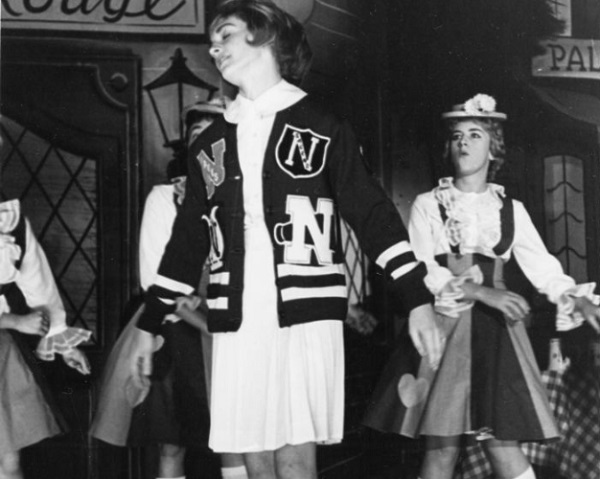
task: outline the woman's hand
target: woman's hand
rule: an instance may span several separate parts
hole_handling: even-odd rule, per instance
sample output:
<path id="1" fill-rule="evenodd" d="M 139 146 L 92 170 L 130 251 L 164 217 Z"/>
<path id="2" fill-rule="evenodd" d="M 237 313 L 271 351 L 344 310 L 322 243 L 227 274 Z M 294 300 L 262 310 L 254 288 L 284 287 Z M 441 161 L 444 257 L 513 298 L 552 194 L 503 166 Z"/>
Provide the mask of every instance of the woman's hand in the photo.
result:
<path id="1" fill-rule="evenodd" d="M 136 332 L 136 338 L 133 342 L 133 349 L 129 366 L 130 374 L 133 379 L 134 385 L 141 389 L 150 387 L 150 376 L 152 372 L 152 360 L 155 347 L 155 339 L 153 335 L 146 331 L 138 329 Z"/>
<path id="2" fill-rule="evenodd" d="M 445 340 L 436 322 L 436 315 L 431 304 L 425 304 L 411 310 L 409 317 L 409 334 L 415 347 L 421 356 L 427 357 L 430 367 L 434 370 L 438 369 L 445 345 Z"/>
<path id="3" fill-rule="evenodd" d="M 86 375 L 90 374 L 90 366 L 86 356 L 80 349 L 75 348 L 70 351 L 62 355 L 66 364 L 70 367 L 76 370 L 82 374 Z"/>
<path id="4" fill-rule="evenodd" d="M 461 285 L 466 299 L 479 301 L 502 312 L 507 319 L 513 322 L 522 321 L 530 314 L 530 307 L 527 301 L 520 295 L 511 291 L 502 289 L 488 287 L 475 284 L 471 282 L 467 282 Z"/>
<path id="5" fill-rule="evenodd" d="M 370 335 L 376 327 L 378 323 L 376 318 L 369 312 L 365 310 L 363 306 L 358 303 L 349 304 L 347 316 L 345 320 L 345 324 L 355 331 L 362 335 Z"/>
<path id="6" fill-rule="evenodd" d="M 596 332 L 600 334 L 600 306 L 595 305 L 592 301 L 585 297 L 573 297 L 575 311 L 581 314 L 586 321 L 593 327 Z"/>
<path id="7" fill-rule="evenodd" d="M 208 330 L 207 320 L 205 312 L 199 308 L 202 302 L 201 298 L 194 295 L 183 296 L 176 299 L 176 309 L 175 313 L 186 322 L 198 329 L 205 335 L 210 336 L 211 333 Z"/>
<path id="8" fill-rule="evenodd" d="M 2 315 L 5 330 L 6 329 L 12 329 L 25 334 L 45 336 L 49 330 L 50 326 L 50 321 L 47 313 L 41 310 L 36 310 L 24 315 L 19 315 L 8 313 Z"/>
<path id="9" fill-rule="evenodd" d="M 178 313 L 178 309 L 186 307 L 190 310 L 195 310 L 201 305 L 202 301 L 200 297 L 195 295 L 189 295 L 187 296 L 183 296 L 177 297 L 175 301 L 176 303 L 176 313 Z"/>

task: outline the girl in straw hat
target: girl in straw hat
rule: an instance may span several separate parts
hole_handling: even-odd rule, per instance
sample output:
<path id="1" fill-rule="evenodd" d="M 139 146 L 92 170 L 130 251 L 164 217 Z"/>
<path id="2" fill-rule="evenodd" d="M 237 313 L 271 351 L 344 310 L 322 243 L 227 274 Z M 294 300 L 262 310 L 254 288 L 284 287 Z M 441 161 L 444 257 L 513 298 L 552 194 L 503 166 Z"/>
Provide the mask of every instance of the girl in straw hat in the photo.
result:
<path id="1" fill-rule="evenodd" d="M 502 186 L 489 182 L 504 160 L 505 150 L 502 125 L 507 116 L 495 110 L 496 102 L 491 96 L 479 94 L 442 116 L 448 131 L 446 153 L 455 168 L 454 178 L 443 178 L 433 190 L 417 197 L 411 211 L 409 231 L 416 256 L 427 264 L 426 286 L 435 295 L 438 323 L 446 340 L 446 347 L 438 371 L 432 370 L 427 363 L 406 354 L 407 348 L 395 354 L 384 371 L 366 419 L 366 425 L 412 437 L 425 436 L 426 453 L 421 470 L 422 479 L 452 478 L 461 436 L 467 435 L 481 442 L 497 477 L 527 479 L 535 476 L 520 448 L 518 441 L 543 441 L 557 438 L 558 434 L 523 322 L 531 312 L 527 301 L 503 282 L 503 267 L 512 255 L 535 287 L 558 306 L 557 325 L 559 331 L 574 328 L 587 320 L 597 331 L 600 309 L 592 302 L 595 283 L 576 285 L 573 279 L 564 274 L 559 262 L 549 254 L 522 203 L 507 197 Z"/>

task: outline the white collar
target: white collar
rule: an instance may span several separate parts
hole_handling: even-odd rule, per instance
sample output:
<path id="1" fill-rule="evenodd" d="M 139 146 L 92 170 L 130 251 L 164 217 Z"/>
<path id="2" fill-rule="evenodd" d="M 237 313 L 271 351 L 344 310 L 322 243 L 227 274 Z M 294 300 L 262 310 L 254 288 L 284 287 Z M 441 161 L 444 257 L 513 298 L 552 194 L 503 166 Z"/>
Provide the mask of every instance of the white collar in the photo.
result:
<path id="1" fill-rule="evenodd" d="M 247 115 L 253 113 L 261 117 L 272 115 L 296 103 L 306 95 L 306 92 L 284 80 L 282 80 L 253 100 L 249 100 L 240 94 L 237 95 L 236 99 L 229 104 L 224 114 L 226 121 L 236 124 L 241 122 Z"/>

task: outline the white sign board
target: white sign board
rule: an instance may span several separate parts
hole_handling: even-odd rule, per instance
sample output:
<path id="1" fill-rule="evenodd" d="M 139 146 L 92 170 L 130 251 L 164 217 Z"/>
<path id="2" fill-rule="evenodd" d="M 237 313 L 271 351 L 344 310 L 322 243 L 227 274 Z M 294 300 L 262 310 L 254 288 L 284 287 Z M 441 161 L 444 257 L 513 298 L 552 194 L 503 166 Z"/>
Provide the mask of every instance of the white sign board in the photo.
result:
<path id="1" fill-rule="evenodd" d="M 43 30 L 117 32 L 140 33 L 173 33 L 202 34 L 205 30 L 204 0 L 1 0 L 1 27 L 9 29 L 32 29 Z"/>
<path id="2" fill-rule="evenodd" d="M 593 79 L 600 80 L 600 39 L 579 39 L 557 38 L 556 39 L 544 41 L 542 45 L 545 49 L 545 54 L 532 58 L 532 75 L 538 77 L 563 77 Z"/>

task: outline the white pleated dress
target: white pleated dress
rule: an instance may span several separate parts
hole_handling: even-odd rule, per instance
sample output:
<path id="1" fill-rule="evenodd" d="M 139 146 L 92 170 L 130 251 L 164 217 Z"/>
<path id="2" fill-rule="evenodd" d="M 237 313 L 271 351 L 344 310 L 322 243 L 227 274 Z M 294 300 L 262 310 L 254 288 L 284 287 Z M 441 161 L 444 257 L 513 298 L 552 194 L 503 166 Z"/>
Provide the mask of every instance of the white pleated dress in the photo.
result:
<path id="1" fill-rule="evenodd" d="M 263 216 L 262 175 L 264 155 L 276 112 L 292 105 L 306 95 L 302 90 L 282 81 L 253 101 L 238 96 L 228 109 L 224 117 L 231 123 L 237 123 L 238 154 L 242 170 L 245 216 L 245 268 L 242 325 L 236 333 L 214 333 L 212 375 L 210 448 L 217 452 L 232 452 L 243 453 L 275 450 L 285 445 L 296 445 L 309 442 L 326 443 L 340 442 L 343 435 L 344 401 L 344 372 L 343 323 L 337 320 L 316 322 L 283 328 L 279 328 L 272 242 Z"/>

